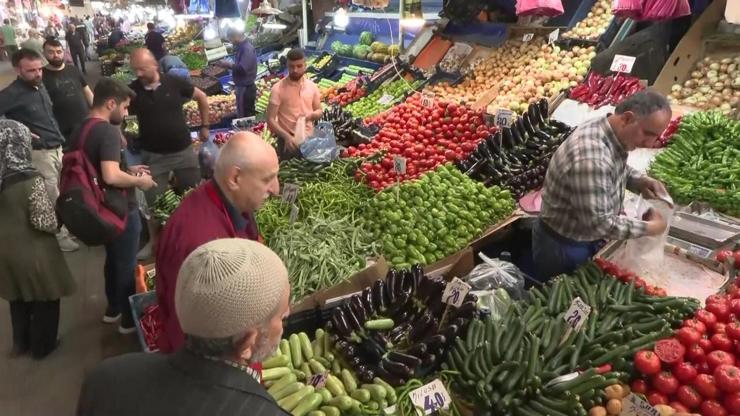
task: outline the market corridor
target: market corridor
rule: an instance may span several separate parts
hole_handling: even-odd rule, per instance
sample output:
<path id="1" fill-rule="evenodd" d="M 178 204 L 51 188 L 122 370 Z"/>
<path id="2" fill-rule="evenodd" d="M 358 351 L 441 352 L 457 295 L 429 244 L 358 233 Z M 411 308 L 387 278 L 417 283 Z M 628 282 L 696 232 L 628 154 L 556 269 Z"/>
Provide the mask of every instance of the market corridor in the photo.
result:
<path id="1" fill-rule="evenodd" d="M 86 373 L 104 358 L 139 349 L 135 334 L 125 336 L 118 333 L 115 326 L 104 325 L 101 321 L 106 304 L 103 286 L 104 281 L 102 275 L 104 256 L 102 247 L 89 248 L 82 245 L 78 251 L 64 254 L 78 285 L 76 294 L 62 299 L 59 332 L 61 343 L 58 349 L 42 360 L 35 360 L 26 355 L 19 358 L 9 358 L 12 342 L 9 307 L 7 301 L 0 302 L 0 416 L 43 416 L 47 415 L 66 416 L 74 414 L 80 387 Z M 9 62 L 0 62 L 0 89 L 5 87 L 16 78 Z M 99 66 L 97 62 L 88 62 L 87 80 L 92 86 L 99 77 Z M 2 244 L 13 244 L 7 240 Z"/>

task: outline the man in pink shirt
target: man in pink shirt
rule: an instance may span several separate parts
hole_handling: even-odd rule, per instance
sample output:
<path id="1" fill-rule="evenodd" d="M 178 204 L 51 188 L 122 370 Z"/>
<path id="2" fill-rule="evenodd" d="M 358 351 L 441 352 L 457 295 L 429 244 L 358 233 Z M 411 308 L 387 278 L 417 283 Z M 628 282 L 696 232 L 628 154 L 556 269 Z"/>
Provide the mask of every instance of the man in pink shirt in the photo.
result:
<path id="1" fill-rule="evenodd" d="M 305 117 L 305 137 L 309 137 L 313 131 L 313 122 L 320 120 L 322 113 L 320 98 L 320 91 L 314 82 L 304 76 L 307 68 L 303 50 L 296 48 L 288 52 L 287 57 L 288 76 L 277 83 L 272 87 L 267 114 L 267 121 L 269 130 L 277 136 L 278 147 L 277 152 L 281 161 L 300 156 L 299 148 L 296 142 L 296 125 L 300 117 Z"/>

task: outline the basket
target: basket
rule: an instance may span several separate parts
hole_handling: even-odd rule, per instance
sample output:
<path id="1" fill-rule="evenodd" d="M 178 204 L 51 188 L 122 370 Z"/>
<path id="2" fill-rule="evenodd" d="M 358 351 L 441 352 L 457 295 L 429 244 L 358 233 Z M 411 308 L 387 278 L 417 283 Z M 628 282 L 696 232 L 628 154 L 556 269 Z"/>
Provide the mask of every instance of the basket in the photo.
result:
<path id="1" fill-rule="evenodd" d="M 129 298 L 129 302 L 131 307 L 133 319 L 135 324 L 139 341 L 144 352 L 149 353 L 158 352 L 158 349 L 150 349 L 147 345 L 143 333 L 140 322 L 146 308 L 157 303 L 156 291 L 152 291 L 131 295 Z"/>

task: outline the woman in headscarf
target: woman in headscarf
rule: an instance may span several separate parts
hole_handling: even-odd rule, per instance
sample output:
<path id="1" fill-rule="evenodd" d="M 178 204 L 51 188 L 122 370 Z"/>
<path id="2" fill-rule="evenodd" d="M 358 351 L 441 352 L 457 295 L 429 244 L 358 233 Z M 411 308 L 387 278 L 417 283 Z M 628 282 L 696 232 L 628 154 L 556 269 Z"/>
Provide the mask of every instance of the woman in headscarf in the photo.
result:
<path id="1" fill-rule="evenodd" d="M 27 127 L 15 121 L 2 119 L 0 123 L 0 228 L 4 243 L 0 255 L 0 297 L 10 302 L 13 337 L 13 355 L 19 355 L 30 351 L 35 358 L 41 358 L 52 352 L 58 344 L 57 338 L 60 304 L 60 298 L 72 294 L 75 288 L 75 283 L 54 235 L 58 227 L 53 205 L 45 189 L 42 176 L 33 168 L 31 157 L 31 133 Z"/>

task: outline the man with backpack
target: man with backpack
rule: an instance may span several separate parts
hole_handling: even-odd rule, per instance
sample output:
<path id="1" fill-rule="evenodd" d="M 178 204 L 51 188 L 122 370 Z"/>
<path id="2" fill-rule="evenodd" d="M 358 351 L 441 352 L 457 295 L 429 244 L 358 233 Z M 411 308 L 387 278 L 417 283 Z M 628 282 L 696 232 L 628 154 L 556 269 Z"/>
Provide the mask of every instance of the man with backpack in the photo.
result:
<path id="1" fill-rule="evenodd" d="M 124 84 L 109 78 L 103 78 L 97 84 L 94 90 L 93 104 L 89 116 L 72 134 L 69 145 L 70 151 L 83 150 L 85 156 L 95 170 L 95 175 L 103 181 L 94 178 L 93 183 L 99 184 L 103 191 L 105 209 L 118 210 L 121 218 L 125 218 L 125 226 L 108 238 L 105 244 L 106 257 L 104 269 L 106 294 L 108 305 L 103 319 L 104 323 L 113 323 L 121 319 L 118 330 L 123 334 L 135 332 L 135 327 L 128 303 L 128 297 L 135 292 L 135 269 L 141 223 L 134 188 L 147 190 L 157 185 L 153 180 L 146 165 L 127 166 L 123 151 L 126 147 L 120 126 L 128 112 L 128 107 L 135 93 Z M 65 179 L 65 171 L 63 171 L 62 183 L 64 189 Z M 64 220 L 64 207 L 61 207 L 62 215 Z M 67 224 L 74 233 L 72 224 Z M 66 196 L 63 188 L 62 197 Z"/>

